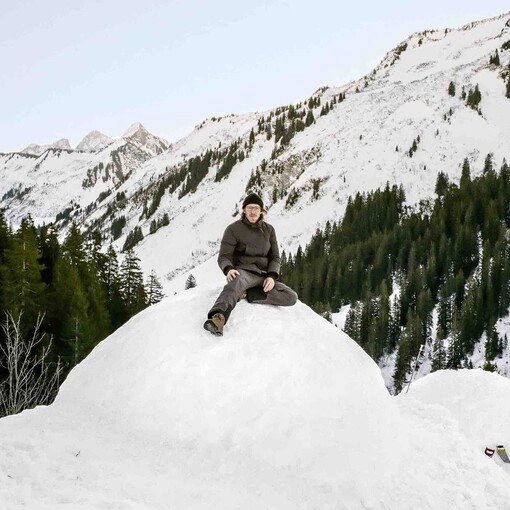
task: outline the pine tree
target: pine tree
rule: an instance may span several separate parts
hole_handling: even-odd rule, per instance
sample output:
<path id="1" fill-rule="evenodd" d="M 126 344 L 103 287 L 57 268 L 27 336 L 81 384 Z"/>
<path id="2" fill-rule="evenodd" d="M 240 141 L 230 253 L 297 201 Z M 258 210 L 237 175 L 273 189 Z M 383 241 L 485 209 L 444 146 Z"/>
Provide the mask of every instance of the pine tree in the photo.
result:
<path id="1" fill-rule="evenodd" d="M 47 227 L 41 227 L 39 234 L 38 241 L 41 257 L 39 261 L 44 267 L 41 272 L 42 280 L 46 285 L 50 285 L 53 279 L 54 267 L 60 253 L 60 246 L 58 240 L 58 234 L 56 228 L 52 225 Z"/>
<path id="2" fill-rule="evenodd" d="M 61 254 L 57 261 L 55 268 L 55 276 L 51 289 L 51 305 L 49 314 L 55 329 L 56 345 L 63 348 L 65 357 L 66 344 L 73 354 L 68 353 L 67 358 L 75 364 L 82 360 L 100 340 L 104 338 L 110 330 L 110 324 L 105 287 L 103 276 L 107 262 L 107 256 L 99 253 L 99 245 L 100 239 L 96 236 L 86 249 L 82 234 L 76 225 L 72 224 L 62 245 Z"/>
<path id="3" fill-rule="evenodd" d="M 496 49 L 495 54 L 490 56 L 489 63 L 491 65 L 500 66 L 500 61 L 498 49 Z"/>
<path id="4" fill-rule="evenodd" d="M 444 345 L 443 338 L 437 336 L 433 344 L 432 365 L 431 369 L 434 371 L 441 370 L 446 368 L 446 351 Z"/>
<path id="5" fill-rule="evenodd" d="M 459 329 L 458 324 L 457 315 L 456 310 L 454 313 L 452 329 L 448 338 L 447 361 L 446 368 L 457 369 L 462 367 L 462 362 L 464 358 L 464 354 L 462 348 Z"/>
<path id="6" fill-rule="evenodd" d="M 312 109 L 309 109 L 305 120 L 305 126 L 308 127 L 314 123 L 315 121 Z"/>
<path id="7" fill-rule="evenodd" d="M 147 306 L 147 298 L 143 281 L 143 275 L 139 264 L 140 260 L 134 253 L 133 249 L 129 249 L 125 254 L 125 258 L 121 266 L 119 286 L 121 296 L 126 308 L 129 317 L 134 315 L 143 309 Z"/>
<path id="8" fill-rule="evenodd" d="M 436 179 L 435 192 L 438 197 L 441 197 L 446 194 L 447 191 L 449 186 L 448 176 L 444 173 L 440 171 L 438 174 Z"/>
<path id="9" fill-rule="evenodd" d="M 467 97 L 467 105 L 476 110 L 479 111 L 478 107 L 481 101 L 481 95 L 478 84 L 477 83 L 474 90 L 470 89 L 470 90 Z"/>
<path id="10" fill-rule="evenodd" d="M 453 97 L 455 96 L 455 85 L 451 80 L 448 89 L 448 94 Z"/>
<path id="11" fill-rule="evenodd" d="M 17 318 L 21 312 L 23 315 L 23 325 L 29 328 L 35 323 L 38 315 L 44 308 L 44 297 L 45 285 L 42 281 L 41 273 L 44 268 L 40 263 L 40 254 L 34 225 L 31 218 L 27 217 L 22 220 L 19 228 L 4 253 L 4 263 L 0 268 L 2 287 L 1 297 L 2 301 L 1 306 L 3 310 L 10 311 Z"/>
<path id="12" fill-rule="evenodd" d="M 360 326 L 361 322 L 362 306 L 358 301 L 355 305 L 351 306 L 347 314 L 346 319 L 343 330 L 346 334 L 358 343 L 360 343 Z"/>
<path id="13" fill-rule="evenodd" d="M 485 354 L 485 358 L 487 362 L 494 360 L 497 356 L 502 354 L 502 351 L 500 351 L 501 344 L 499 336 L 495 328 L 493 327 L 488 331 L 486 333 Z"/>
<path id="14" fill-rule="evenodd" d="M 117 329 L 128 317 L 124 301 L 123 301 L 120 288 L 120 274 L 117 254 L 111 243 L 106 254 L 107 258 L 107 262 L 105 266 L 104 271 L 101 275 L 101 279 L 104 285 L 108 312 L 110 317 L 111 325 L 113 330 Z"/>
<path id="15" fill-rule="evenodd" d="M 460 182 L 460 186 L 463 187 L 468 185 L 471 181 L 470 170 L 470 166 L 468 158 L 465 158 L 463 162 Z"/>
<path id="16" fill-rule="evenodd" d="M 395 366 L 395 370 L 393 376 L 395 389 L 396 393 L 400 393 L 404 386 L 407 378 L 407 374 L 411 371 L 411 360 L 412 356 L 411 352 L 412 346 L 412 340 L 407 329 L 402 333 L 398 347 Z"/>
<path id="17" fill-rule="evenodd" d="M 196 287 L 197 285 L 195 277 L 191 274 L 190 274 L 186 280 L 185 285 L 185 290 L 187 290 Z"/>
<path id="18" fill-rule="evenodd" d="M 490 172 L 494 172 L 492 159 L 493 155 L 490 153 L 486 156 L 484 163 L 483 173 L 486 174 Z"/>
<path id="19" fill-rule="evenodd" d="M 147 303 L 149 306 L 157 303 L 163 299 L 164 295 L 162 291 L 162 286 L 154 270 L 152 270 L 147 280 L 146 285 Z"/>
<path id="20" fill-rule="evenodd" d="M 94 338 L 88 314 L 88 302 L 85 290 L 81 281 L 77 267 L 67 258 L 58 259 L 55 270 L 55 276 L 50 295 L 51 299 L 51 306 L 49 310 L 49 317 L 55 336 L 56 347 L 67 366 L 72 367 L 81 361 L 90 351 L 94 344 L 94 340 L 100 340 Z"/>
<path id="21" fill-rule="evenodd" d="M 86 259 L 86 254 L 83 236 L 77 224 L 73 221 L 70 226 L 69 230 L 62 246 L 63 251 L 73 265 L 81 270 L 84 267 Z"/>

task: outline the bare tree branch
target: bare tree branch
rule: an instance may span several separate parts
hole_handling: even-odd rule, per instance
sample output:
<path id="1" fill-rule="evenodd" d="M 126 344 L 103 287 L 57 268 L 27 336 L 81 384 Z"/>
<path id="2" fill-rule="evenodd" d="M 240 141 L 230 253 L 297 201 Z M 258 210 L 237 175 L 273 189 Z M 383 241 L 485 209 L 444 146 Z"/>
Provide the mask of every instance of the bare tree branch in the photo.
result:
<path id="1" fill-rule="evenodd" d="M 6 371 L 6 378 L 0 382 L 0 417 L 15 414 L 38 405 L 46 405 L 52 402 L 58 390 L 60 376 L 63 370 L 62 364 L 59 359 L 52 370 L 48 361 L 51 349 L 51 337 L 47 345 L 42 344 L 46 334 L 40 332 L 41 327 L 44 316 L 39 314 L 31 337 L 23 338 L 20 325 L 22 312 L 15 317 L 11 311 L 5 313 L 5 320 L 1 326 L 6 339 L 5 345 L 0 345 L 0 367 Z M 40 348 L 40 354 L 36 357 L 34 353 Z"/>

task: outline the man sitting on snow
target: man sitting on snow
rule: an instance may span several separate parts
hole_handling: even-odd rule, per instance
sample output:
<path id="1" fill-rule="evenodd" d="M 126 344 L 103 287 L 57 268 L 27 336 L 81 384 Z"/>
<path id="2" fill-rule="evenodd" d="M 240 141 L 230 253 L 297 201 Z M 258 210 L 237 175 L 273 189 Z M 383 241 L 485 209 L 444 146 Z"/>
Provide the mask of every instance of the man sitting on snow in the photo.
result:
<path id="1" fill-rule="evenodd" d="M 208 318 L 204 324 L 204 328 L 215 335 L 222 336 L 223 328 L 239 299 L 246 294 L 247 302 L 283 306 L 293 306 L 297 300 L 297 294 L 287 286 L 278 281 L 280 266 L 280 255 L 274 228 L 264 221 L 265 211 L 262 200 L 256 193 L 251 193 L 245 199 L 242 206 L 242 214 L 241 218 L 228 226 L 225 231 L 221 243 L 218 262 L 220 268 L 226 276 L 227 282 L 208 314 Z"/>

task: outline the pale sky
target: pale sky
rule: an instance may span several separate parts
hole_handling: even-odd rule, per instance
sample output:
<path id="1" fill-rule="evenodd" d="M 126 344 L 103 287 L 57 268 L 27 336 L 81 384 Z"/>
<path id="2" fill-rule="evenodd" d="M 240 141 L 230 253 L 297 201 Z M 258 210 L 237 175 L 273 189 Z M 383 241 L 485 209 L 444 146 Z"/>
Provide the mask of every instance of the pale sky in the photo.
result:
<path id="1" fill-rule="evenodd" d="M 172 142 L 191 131 L 193 127 L 207 117 L 263 110 L 300 101 L 324 85 L 342 85 L 367 73 L 378 64 L 385 54 L 414 32 L 429 29 L 457 28 L 469 22 L 494 16 L 510 11 L 509 0 L 350 1 L 230 0 L 201 1 L 159 0 L 0 0 L 0 152 L 20 150 L 30 143 L 49 143 L 67 137 L 73 147 L 90 131 L 96 129 L 117 139 L 132 122 L 139 121 L 151 132 Z"/>

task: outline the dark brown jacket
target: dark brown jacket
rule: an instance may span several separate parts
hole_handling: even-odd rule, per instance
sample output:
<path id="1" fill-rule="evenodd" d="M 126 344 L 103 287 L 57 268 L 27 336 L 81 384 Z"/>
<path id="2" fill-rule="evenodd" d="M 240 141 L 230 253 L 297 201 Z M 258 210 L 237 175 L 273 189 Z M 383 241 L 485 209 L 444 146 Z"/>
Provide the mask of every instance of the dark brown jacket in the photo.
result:
<path id="1" fill-rule="evenodd" d="M 274 227 L 262 220 L 253 225 L 245 218 L 236 221 L 227 227 L 222 238 L 218 260 L 219 266 L 226 276 L 230 269 L 244 269 L 259 274 L 267 274 L 275 279 L 279 277 L 280 265 L 280 256 Z"/>

